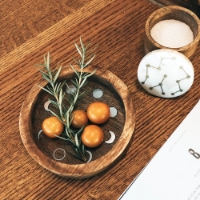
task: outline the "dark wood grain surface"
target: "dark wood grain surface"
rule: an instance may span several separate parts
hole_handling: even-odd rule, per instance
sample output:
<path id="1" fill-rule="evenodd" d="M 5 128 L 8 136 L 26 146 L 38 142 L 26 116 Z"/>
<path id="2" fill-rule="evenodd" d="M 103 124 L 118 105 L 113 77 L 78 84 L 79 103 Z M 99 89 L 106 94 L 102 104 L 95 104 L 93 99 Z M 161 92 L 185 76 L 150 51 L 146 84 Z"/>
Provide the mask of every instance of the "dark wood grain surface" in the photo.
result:
<path id="1" fill-rule="evenodd" d="M 75 1 L 69 0 L 38 0 L 34 1 L 26 0 L 0 0 L 0 83 L 0 125 L 1 129 L 0 146 L 0 199 L 6 200 L 21 199 L 84 199 L 88 200 L 92 199 L 113 200 L 117 199 L 126 188 L 155 154 L 198 101 L 200 94 L 200 49 L 199 45 L 191 60 L 195 70 L 195 79 L 192 88 L 183 96 L 173 99 L 163 99 L 151 96 L 144 91 L 137 80 L 137 67 L 144 54 L 143 42 L 145 21 L 152 12 L 159 7 L 146 0 L 135 1 L 131 0 L 79 0 Z M 43 168 L 32 159 L 27 152 L 21 140 L 19 130 L 19 115 L 22 104 L 28 92 L 34 84 L 41 81 L 41 77 L 34 65 L 43 61 L 43 55 L 50 51 L 55 63 L 59 62 L 63 65 L 73 62 L 72 58 L 76 55 L 74 42 L 78 42 L 80 35 L 85 43 L 89 42 L 98 47 L 96 51 L 96 58 L 93 64 L 102 68 L 108 69 L 124 81 L 131 93 L 136 108 L 136 127 L 133 141 L 124 158 L 109 170 L 91 178 L 80 180 L 68 179 L 55 175 Z"/>

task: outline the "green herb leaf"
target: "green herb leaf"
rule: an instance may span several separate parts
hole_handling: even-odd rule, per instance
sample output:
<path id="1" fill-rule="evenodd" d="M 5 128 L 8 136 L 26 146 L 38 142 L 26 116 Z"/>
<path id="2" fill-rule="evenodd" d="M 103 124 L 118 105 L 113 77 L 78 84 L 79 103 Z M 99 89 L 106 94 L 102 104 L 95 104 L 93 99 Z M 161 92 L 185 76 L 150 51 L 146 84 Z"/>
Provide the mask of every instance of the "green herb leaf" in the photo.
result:
<path id="1" fill-rule="evenodd" d="M 86 91 L 81 91 L 82 87 L 87 84 L 87 79 L 95 73 L 95 70 L 91 73 L 86 73 L 82 70 L 89 65 L 94 59 L 96 55 L 87 56 L 88 50 L 89 45 L 85 46 L 82 41 L 80 36 L 80 46 L 75 43 L 75 47 L 77 51 L 81 58 L 74 61 L 80 66 L 80 71 L 75 69 L 73 65 L 70 65 L 75 74 L 75 78 L 70 80 L 76 88 L 76 91 L 70 94 L 66 94 L 66 87 L 70 89 L 66 81 L 62 81 L 58 82 L 58 81 L 62 68 L 61 66 L 54 70 L 51 69 L 50 62 L 50 55 L 49 51 L 45 57 L 44 55 L 44 63 L 37 65 L 41 67 L 39 70 L 43 77 L 49 84 L 45 87 L 38 86 L 48 93 L 54 97 L 55 100 L 49 99 L 52 104 L 59 112 L 55 112 L 49 109 L 50 113 L 54 116 L 61 120 L 65 127 L 65 132 L 64 136 L 56 136 L 60 139 L 68 141 L 72 144 L 76 154 L 75 156 L 85 162 L 87 161 L 85 154 L 86 150 L 80 139 L 81 134 L 84 128 L 84 127 L 78 130 L 71 129 L 71 125 L 72 121 L 71 114 L 79 100 L 83 95 Z M 65 101 L 69 101 L 69 107 L 65 106 Z"/>
<path id="2" fill-rule="evenodd" d="M 60 74 L 62 67 L 59 67 L 59 68 L 54 77 L 54 80 L 52 81 L 56 82 L 57 79 Z"/>
<path id="3" fill-rule="evenodd" d="M 82 53 L 78 45 L 75 43 L 75 46 L 80 56 L 82 57 Z"/>
<path id="4" fill-rule="evenodd" d="M 86 67 L 94 60 L 95 56 L 94 54 L 93 57 L 85 64 L 84 65 L 84 69 Z"/>

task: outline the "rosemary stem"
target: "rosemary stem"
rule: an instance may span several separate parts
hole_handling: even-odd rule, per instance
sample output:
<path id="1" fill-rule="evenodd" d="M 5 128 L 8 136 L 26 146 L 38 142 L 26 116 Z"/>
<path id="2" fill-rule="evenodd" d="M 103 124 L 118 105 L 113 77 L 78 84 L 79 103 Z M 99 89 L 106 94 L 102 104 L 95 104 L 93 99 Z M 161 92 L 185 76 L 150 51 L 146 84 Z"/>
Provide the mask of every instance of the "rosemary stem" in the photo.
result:
<path id="1" fill-rule="evenodd" d="M 88 56 L 87 58 L 86 54 L 87 48 L 82 42 L 81 37 L 80 40 L 81 47 L 80 47 L 75 43 L 76 48 L 79 53 L 81 57 L 81 59 L 76 60 L 76 62 L 79 66 L 80 67 L 80 71 L 75 71 L 75 69 L 72 67 L 76 75 L 75 81 L 74 82 L 76 86 L 76 90 L 74 94 L 72 95 L 73 99 L 69 98 L 70 102 L 70 104 L 68 108 L 65 106 L 63 101 L 65 94 L 67 95 L 64 88 L 63 87 L 65 83 L 66 82 L 60 83 L 57 82 L 57 78 L 58 78 L 61 70 L 61 66 L 57 71 L 51 71 L 50 66 L 50 55 L 48 52 L 47 56 L 44 56 L 44 65 L 43 63 L 44 70 L 39 70 L 42 72 L 43 78 L 47 80 L 50 85 L 43 89 L 53 96 L 56 99 L 51 101 L 56 107 L 58 110 L 58 114 L 57 114 L 52 111 L 51 112 L 54 116 L 58 117 L 61 120 L 65 127 L 65 137 L 67 137 L 67 140 L 71 142 L 72 143 L 77 154 L 77 157 L 82 160 L 86 162 L 87 161 L 87 157 L 85 155 L 85 147 L 81 141 L 80 136 L 81 131 L 82 133 L 83 127 L 79 130 L 78 131 L 74 131 L 71 127 L 71 113 L 73 112 L 75 105 L 76 105 L 80 95 L 80 91 L 81 89 L 85 84 L 88 77 L 95 73 L 95 71 L 90 74 L 91 75 L 87 74 L 86 77 L 84 73 L 84 68 L 90 64 L 93 59 L 93 58 L 87 61 Z"/>

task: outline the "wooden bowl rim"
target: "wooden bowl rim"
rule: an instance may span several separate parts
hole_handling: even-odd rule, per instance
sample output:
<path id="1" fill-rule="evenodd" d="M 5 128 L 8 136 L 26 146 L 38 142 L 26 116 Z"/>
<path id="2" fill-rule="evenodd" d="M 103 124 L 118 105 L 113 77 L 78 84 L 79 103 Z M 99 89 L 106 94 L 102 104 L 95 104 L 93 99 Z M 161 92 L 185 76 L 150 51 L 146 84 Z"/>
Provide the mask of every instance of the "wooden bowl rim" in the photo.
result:
<path id="1" fill-rule="evenodd" d="M 134 132 L 135 126 L 135 110 L 131 95 L 127 87 L 121 79 L 108 70 L 103 70 L 100 68 L 89 66 L 83 71 L 90 72 L 97 69 L 95 75 L 99 76 L 101 73 L 101 77 L 110 82 L 117 91 L 123 102 L 125 111 L 125 123 L 122 134 L 119 139 L 110 151 L 103 156 L 96 160 L 86 163 L 74 165 L 58 162 L 44 155 L 37 147 L 31 135 L 31 117 L 32 109 L 37 98 L 41 90 L 37 83 L 32 87 L 22 105 L 20 114 L 19 119 L 19 123 L 20 135 L 23 143 L 26 149 L 32 158 L 43 167 L 52 172 L 58 175 L 71 178 L 86 178 L 97 174 L 107 169 L 115 163 L 123 154 L 129 145 L 131 141 Z M 72 75 L 74 73 L 70 66 L 63 68 L 61 75 L 61 77 L 68 75 Z M 47 83 L 45 80 L 38 84 L 44 87 Z M 127 118 L 130 121 L 127 124 Z"/>
<path id="2" fill-rule="evenodd" d="M 179 51 L 180 52 L 184 52 L 184 51 L 189 49 L 195 45 L 199 41 L 200 37 L 200 21 L 196 14 L 194 13 L 190 10 L 180 6 L 164 6 L 154 11 L 148 18 L 145 24 L 145 30 L 147 38 L 149 39 L 151 43 L 155 45 L 156 47 L 161 49 L 166 48 L 167 48 Z M 192 42 L 187 45 L 183 46 L 179 48 L 172 48 L 164 46 L 156 42 L 153 38 L 150 33 L 150 30 L 149 23 L 154 16 L 158 13 L 161 12 L 170 13 L 170 10 L 177 10 L 182 11 L 190 15 L 196 22 L 198 26 L 197 35 Z"/>

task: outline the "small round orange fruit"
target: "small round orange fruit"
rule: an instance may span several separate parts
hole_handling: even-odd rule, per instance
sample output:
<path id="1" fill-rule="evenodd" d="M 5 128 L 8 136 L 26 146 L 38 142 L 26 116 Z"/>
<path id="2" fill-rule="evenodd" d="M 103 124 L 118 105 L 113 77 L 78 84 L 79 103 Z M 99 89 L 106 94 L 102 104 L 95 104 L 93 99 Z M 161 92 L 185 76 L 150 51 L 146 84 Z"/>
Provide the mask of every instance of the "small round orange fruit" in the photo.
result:
<path id="1" fill-rule="evenodd" d="M 94 102 L 90 104 L 87 109 L 87 115 L 90 121 L 96 124 L 101 124 L 105 122 L 109 119 L 110 115 L 110 111 L 109 107 L 106 103 L 100 102 Z"/>
<path id="2" fill-rule="evenodd" d="M 85 127 L 81 137 L 82 143 L 86 146 L 92 148 L 99 146 L 103 141 L 104 137 L 104 134 L 102 130 L 99 126 L 95 125 L 89 125 Z"/>
<path id="3" fill-rule="evenodd" d="M 61 135 L 61 133 L 62 133 L 64 129 L 64 125 L 63 124 L 57 117 L 53 116 L 48 118 L 47 118 L 43 121 L 42 125 L 42 129 L 45 135 L 51 138 L 57 138 L 55 137 Z"/>
<path id="4" fill-rule="evenodd" d="M 72 119 L 72 121 L 71 125 L 75 128 L 80 128 L 84 126 L 88 123 L 88 118 L 86 112 L 83 110 L 74 110 L 71 115 Z"/>

